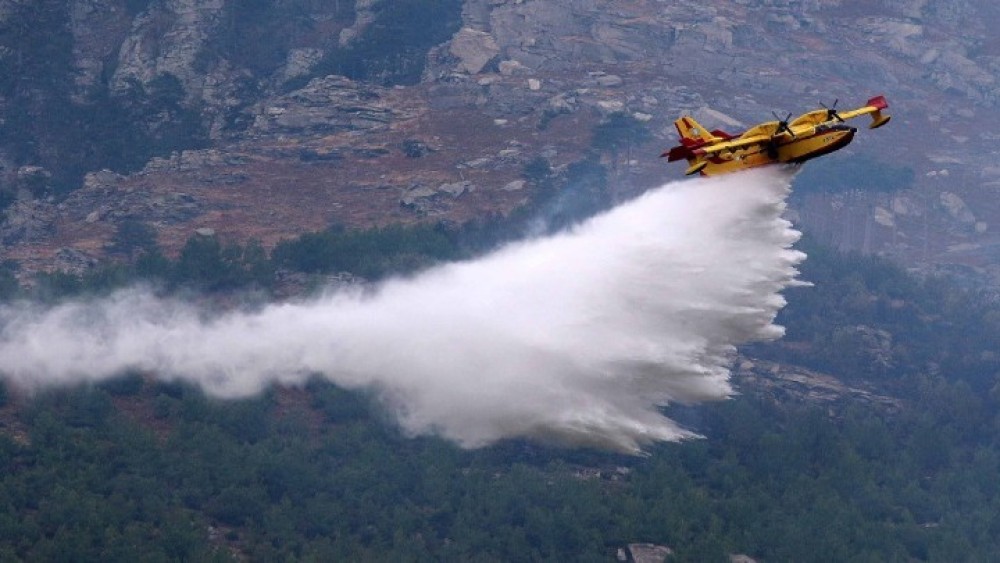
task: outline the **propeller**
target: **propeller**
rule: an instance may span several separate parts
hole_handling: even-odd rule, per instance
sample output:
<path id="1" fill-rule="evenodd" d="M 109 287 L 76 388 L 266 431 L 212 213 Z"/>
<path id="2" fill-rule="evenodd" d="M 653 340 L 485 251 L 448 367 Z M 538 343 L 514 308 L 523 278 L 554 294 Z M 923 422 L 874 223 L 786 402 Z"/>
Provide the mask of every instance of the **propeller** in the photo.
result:
<path id="1" fill-rule="evenodd" d="M 839 98 L 833 102 L 832 106 L 828 107 L 821 101 L 820 104 L 823 108 L 827 110 L 827 121 L 834 119 L 840 122 L 844 122 L 844 119 L 842 119 L 836 109 L 837 104 L 839 100 Z"/>
<path id="2" fill-rule="evenodd" d="M 785 119 L 781 119 L 776 113 L 772 111 L 772 113 L 778 121 L 778 126 L 773 136 L 777 136 L 783 132 L 787 132 L 792 138 L 797 138 L 793 131 L 789 128 L 788 121 L 792 115 L 790 112 Z"/>

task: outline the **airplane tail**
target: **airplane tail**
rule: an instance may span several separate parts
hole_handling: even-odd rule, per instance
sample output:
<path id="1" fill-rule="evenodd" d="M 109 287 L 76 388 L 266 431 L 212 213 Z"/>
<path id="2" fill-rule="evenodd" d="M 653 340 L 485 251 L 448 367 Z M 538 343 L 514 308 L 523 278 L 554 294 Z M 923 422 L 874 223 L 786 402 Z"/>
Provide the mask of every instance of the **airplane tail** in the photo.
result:
<path id="1" fill-rule="evenodd" d="M 712 141 L 718 140 L 718 138 L 702 126 L 693 118 L 689 116 L 684 116 L 675 121 L 675 126 L 681 138 L 681 143 L 686 146 L 699 146 Z"/>
<path id="2" fill-rule="evenodd" d="M 660 155 L 668 157 L 668 161 L 687 160 L 690 165 L 685 172 L 686 176 L 701 172 L 708 165 L 708 161 L 703 156 L 694 154 L 694 149 L 710 143 L 731 138 L 728 134 L 721 131 L 714 131 L 710 132 L 702 126 L 693 118 L 689 116 L 684 116 L 675 121 L 675 126 L 680 136 L 680 144 Z"/>

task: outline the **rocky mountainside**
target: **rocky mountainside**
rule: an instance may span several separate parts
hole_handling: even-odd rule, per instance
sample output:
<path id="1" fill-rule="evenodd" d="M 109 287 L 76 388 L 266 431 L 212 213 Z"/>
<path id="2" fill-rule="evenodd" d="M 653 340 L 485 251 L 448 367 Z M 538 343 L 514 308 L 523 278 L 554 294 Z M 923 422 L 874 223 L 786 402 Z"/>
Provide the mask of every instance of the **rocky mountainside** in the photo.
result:
<path id="1" fill-rule="evenodd" d="M 2 192 L 11 195 L 0 232 L 4 257 L 19 260 L 23 273 L 43 269 L 81 269 L 102 259 L 119 224 L 132 219 L 150 224 L 168 252 L 199 231 L 242 242 L 253 237 L 266 245 L 335 223 L 360 226 L 431 219 L 460 220 L 515 208 L 535 187 L 524 173 L 526 164 L 543 157 L 558 174 L 569 164 L 599 152 L 613 192 L 622 198 L 681 176 L 656 156 L 676 139 L 671 121 L 688 112 L 709 126 L 736 130 L 777 113 L 800 112 L 840 98 L 840 107 L 856 106 L 877 93 L 887 95 L 895 121 L 877 132 L 862 130 L 846 156 L 912 171 L 912 181 L 900 191 L 800 189 L 793 202 L 792 217 L 814 237 L 842 248 L 889 255 L 917 269 L 945 268 L 986 280 L 999 276 L 1000 168 L 995 164 L 1000 36 L 989 24 L 1000 16 L 1000 8 L 985 0 L 828 0 L 655 1 L 651 0 L 478 0 L 414 3 L 406 9 L 386 0 L 253 2 L 229 0 L 1 0 L 0 61 L 7 74 L 0 92 Z M 594 129 L 618 117 L 649 134 L 635 143 L 599 143 Z M 34 32 L 43 23 L 58 40 L 41 41 Z M 60 132 L 54 116 L 67 116 L 73 130 Z"/>

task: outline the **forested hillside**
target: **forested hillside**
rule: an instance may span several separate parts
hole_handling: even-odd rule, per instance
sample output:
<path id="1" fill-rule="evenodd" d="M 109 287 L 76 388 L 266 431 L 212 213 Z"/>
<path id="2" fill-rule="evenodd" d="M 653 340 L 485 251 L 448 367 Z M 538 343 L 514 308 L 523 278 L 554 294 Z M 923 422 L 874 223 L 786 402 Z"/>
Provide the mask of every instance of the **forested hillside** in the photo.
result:
<path id="1" fill-rule="evenodd" d="M 637 458 L 511 441 L 469 452 L 437 438 L 403 437 L 372 397 L 315 380 L 303 390 L 275 388 L 257 399 L 221 403 L 181 384 L 158 383 L 137 372 L 104 384 L 49 391 L 29 399 L 11 391 L 4 394 L 0 523 L 6 557 L 28 559 L 161 560 L 250 558 L 254 560 L 607 560 L 629 542 L 650 542 L 672 547 L 676 561 L 722 561 L 733 552 L 765 560 L 986 560 L 999 548 L 996 474 L 1000 467 L 996 340 L 997 304 L 938 280 L 917 280 L 885 261 L 836 253 L 809 244 L 804 276 L 816 286 L 793 290 L 781 319 L 789 326 L 785 344 L 756 346 L 749 353 L 805 364 L 845 379 L 863 381 L 902 400 L 899 409 L 848 401 L 827 405 L 792 400 L 746 385 L 738 398 L 717 405 L 670 409 L 670 413 L 706 439 L 658 446 Z M 362 233 L 331 230 L 290 242 L 271 257 L 249 248 L 222 247 L 214 239 L 193 238 L 177 260 L 166 260 L 147 248 L 129 269 L 112 269 L 94 277 L 51 276 L 35 289 L 36 298 L 59 299 L 81 292 L 105 291 L 137 276 L 160 280 L 165 292 L 192 288 L 217 294 L 248 287 L 266 288 L 276 265 L 308 272 L 355 270 L 373 276 L 410 271 L 438 260 L 477 254 L 516 229 L 516 220 L 454 228 L 399 228 Z"/>

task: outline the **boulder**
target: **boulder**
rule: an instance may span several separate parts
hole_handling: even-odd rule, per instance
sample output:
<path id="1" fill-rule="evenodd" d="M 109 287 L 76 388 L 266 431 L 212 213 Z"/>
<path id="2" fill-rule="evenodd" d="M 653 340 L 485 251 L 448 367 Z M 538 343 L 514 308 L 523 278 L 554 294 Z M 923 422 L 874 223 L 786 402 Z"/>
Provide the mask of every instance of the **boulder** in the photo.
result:
<path id="1" fill-rule="evenodd" d="M 896 224 L 892 212 L 880 206 L 876 206 L 874 212 L 874 218 L 875 222 L 885 227 L 892 228 L 896 226 Z"/>
<path id="2" fill-rule="evenodd" d="M 669 547 L 650 543 L 633 543 L 626 546 L 631 559 L 635 563 L 663 563 L 669 555 L 673 554 L 673 550 Z"/>
<path id="3" fill-rule="evenodd" d="M 472 183 L 468 181 L 461 181 L 457 182 L 443 184 L 438 187 L 438 191 L 441 192 L 446 193 L 456 198 L 460 196 L 467 191 L 471 191 L 474 187 Z"/>
<path id="4" fill-rule="evenodd" d="M 940 201 L 951 217 L 959 222 L 971 225 L 976 224 L 976 218 L 969 207 L 961 197 L 954 193 L 945 191 L 940 194 Z"/>
<path id="5" fill-rule="evenodd" d="M 459 69 L 470 74 L 479 74 L 489 62 L 500 53 L 500 49 L 492 36 L 488 33 L 471 29 L 466 27 L 461 29 L 452 39 L 449 48 L 450 52 L 459 60 Z"/>
<path id="6" fill-rule="evenodd" d="M 401 197 L 401 204 L 405 206 L 414 206 L 421 200 L 435 196 L 437 191 L 427 186 L 420 185 L 416 185 L 405 191 Z"/>
<path id="7" fill-rule="evenodd" d="M 498 65 L 498 69 L 501 75 L 506 76 L 513 76 L 526 74 L 531 72 L 531 69 L 516 60 L 503 60 Z"/>
<path id="8" fill-rule="evenodd" d="M 619 76 L 615 75 L 604 75 L 602 76 L 598 76 L 596 80 L 598 84 L 603 87 L 613 87 L 620 86 L 624 83 L 623 79 Z"/>

